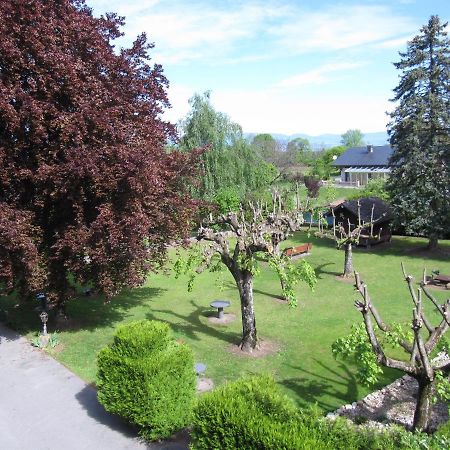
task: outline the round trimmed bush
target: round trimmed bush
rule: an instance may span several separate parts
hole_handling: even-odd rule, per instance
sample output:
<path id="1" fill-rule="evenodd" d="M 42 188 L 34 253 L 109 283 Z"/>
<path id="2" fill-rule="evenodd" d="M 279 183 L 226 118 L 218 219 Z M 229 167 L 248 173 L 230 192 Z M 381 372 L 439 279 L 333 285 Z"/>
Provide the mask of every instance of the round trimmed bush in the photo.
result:
<path id="1" fill-rule="evenodd" d="M 97 377 L 98 399 L 108 412 L 117 414 L 138 427 L 140 436 L 148 440 L 153 440 L 170 436 L 175 431 L 189 424 L 195 392 L 196 382 L 193 354 L 189 347 L 174 340 L 168 325 L 162 322 L 145 320 L 131 323 L 118 327 L 112 344 L 100 351 L 98 355 L 98 373 Z"/>

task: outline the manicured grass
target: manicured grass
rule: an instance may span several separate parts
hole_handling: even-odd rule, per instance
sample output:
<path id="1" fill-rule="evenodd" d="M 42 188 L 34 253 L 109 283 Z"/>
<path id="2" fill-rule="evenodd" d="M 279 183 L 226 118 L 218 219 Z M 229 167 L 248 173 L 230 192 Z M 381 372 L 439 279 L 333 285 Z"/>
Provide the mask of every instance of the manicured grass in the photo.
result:
<path id="1" fill-rule="evenodd" d="M 186 276 L 176 280 L 170 271 L 150 276 L 145 286 L 123 293 L 104 306 L 101 298 L 80 296 L 69 304 L 68 311 L 71 318 L 71 328 L 59 334 L 64 349 L 54 355 L 60 361 L 88 382 L 94 382 L 96 373 L 96 353 L 111 340 L 116 326 L 120 323 L 143 318 L 162 320 L 170 324 L 177 338 L 184 340 L 193 348 L 196 360 L 207 364 L 206 376 L 212 378 L 216 385 L 248 373 L 272 372 L 280 384 L 300 405 L 314 401 L 326 411 L 345 403 L 354 401 L 367 393 L 368 389 L 359 385 L 355 379 L 355 367 L 333 358 L 330 347 L 335 339 L 348 333 L 352 323 L 362 321 L 352 302 L 358 297 L 351 284 L 335 280 L 343 267 L 343 252 L 336 250 L 332 242 L 307 236 L 301 232 L 285 245 L 313 242 L 312 254 L 306 258 L 316 270 L 318 283 L 314 293 L 302 284 L 298 288 L 299 305 L 295 309 L 276 301 L 281 289 L 275 275 L 263 263 L 261 273 L 255 280 L 254 286 L 257 329 L 260 339 L 273 341 L 281 347 L 278 353 L 258 359 L 229 353 L 229 347 L 239 342 L 241 332 L 240 311 L 238 293 L 228 272 L 223 272 L 222 291 L 215 281 L 217 274 L 205 273 L 197 278 L 192 292 L 188 293 Z M 358 249 L 354 254 L 355 267 L 367 283 L 373 301 L 386 321 L 410 321 L 412 305 L 406 285 L 402 279 L 400 261 L 404 262 L 408 271 L 419 281 L 424 266 L 430 271 L 437 268 L 443 273 L 450 273 L 450 241 L 441 242 L 439 250 L 431 254 L 423 251 L 426 241 L 422 239 L 394 237 L 391 245 L 385 245 L 368 250 Z M 39 327 L 38 314 L 28 305 L 12 307 L 12 299 L 6 299 L 4 304 L 9 305 L 8 320 L 26 332 Z M 213 325 L 207 321 L 213 310 L 208 304 L 215 298 L 231 299 L 232 304 L 228 311 L 237 315 L 237 320 L 226 326 Z M 449 296 L 449 291 L 432 291 L 441 302 Z M 391 370 L 381 382 L 386 383 L 399 375 Z M 54 331 L 54 325 L 50 320 L 49 330 Z"/>

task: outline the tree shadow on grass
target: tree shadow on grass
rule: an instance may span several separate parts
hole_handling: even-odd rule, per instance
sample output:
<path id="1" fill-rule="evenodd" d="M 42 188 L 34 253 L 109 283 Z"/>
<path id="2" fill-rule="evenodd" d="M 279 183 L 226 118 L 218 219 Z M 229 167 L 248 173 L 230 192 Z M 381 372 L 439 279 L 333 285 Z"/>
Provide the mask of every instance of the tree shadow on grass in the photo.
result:
<path id="1" fill-rule="evenodd" d="M 67 303 L 68 320 L 57 320 L 55 310 L 49 310 L 48 327 L 49 333 L 55 330 L 67 332 L 75 332 L 79 330 L 92 330 L 98 328 L 109 327 L 126 319 L 130 314 L 130 309 L 150 303 L 152 299 L 161 295 L 166 289 L 147 287 L 142 287 L 131 289 L 125 289 L 108 303 L 104 303 L 104 297 L 95 295 L 88 297 L 78 295 Z M 36 309 L 34 304 L 24 303 L 12 308 L 8 312 L 8 321 L 7 325 L 23 334 L 34 331 L 38 331 L 43 327 L 39 317 L 40 310 Z"/>
<path id="2" fill-rule="evenodd" d="M 339 367 L 344 374 L 334 370 L 315 360 L 315 362 L 325 370 L 328 375 L 321 375 L 299 367 L 290 366 L 294 369 L 305 375 L 293 378 L 285 379 L 279 383 L 296 393 L 298 405 L 304 407 L 308 405 L 316 403 L 321 408 L 328 411 L 334 408 L 334 405 L 328 403 L 323 400 L 324 395 L 340 399 L 343 403 L 347 403 L 351 399 L 356 399 L 358 394 L 358 385 L 353 373 L 349 370 L 347 366 L 341 363 Z M 335 387 L 337 385 L 344 388 L 345 393 Z"/>
<path id="3" fill-rule="evenodd" d="M 325 274 L 328 275 L 337 276 L 342 275 L 342 272 L 325 270 L 323 269 L 327 266 L 334 266 L 337 264 L 329 262 L 331 263 L 326 263 L 318 265 L 319 266 L 314 267 L 315 272 L 318 279 L 322 279 L 325 277 L 321 276 Z"/>
<path id="4" fill-rule="evenodd" d="M 189 315 L 182 315 L 170 309 L 153 309 L 145 316 L 150 320 L 162 320 L 169 324 L 175 333 L 183 335 L 190 339 L 198 341 L 202 339 L 202 335 L 207 335 L 220 341 L 232 344 L 238 344 L 241 339 L 241 334 L 228 330 L 226 326 L 222 325 L 214 325 L 207 322 L 207 317 L 215 316 L 216 312 L 207 308 L 203 305 L 198 305 L 193 299 L 190 302 L 194 309 Z M 173 320 L 162 319 L 154 313 L 169 315 Z"/>
<path id="5" fill-rule="evenodd" d="M 430 251 L 426 249 L 427 243 L 426 239 L 419 240 L 404 236 L 396 236 L 394 235 L 391 242 L 382 243 L 373 245 L 369 248 L 362 246 L 353 246 L 353 250 L 356 254 L 360 253 L 365 254 L 373 254 L 381 256 L 414 257 L 419 257 L 426 260 L 447 262 L 450 255 L 450 245 L 448 241 L 444 242 L 440 241 L 437 249 Z M 336 249 L 336 243 L 331 239 L 318 237 L 311 235 L 307 240 L 313 244 L 312 253 L 314 255 L 314 246 L 318 247 Z M 303 234 L 295 235 L 294 239 L 300 241 L 304 241 Z"/>
<path id="6" fill-rule="evenodd" d="M 260 289 L 253 288 L 253 292 L 259 294 L 272 298 L 277 299 L 283 299 L 282 295 L 281 294 L 281 288 L 278 280 L 277 279 L 276 284 L 278 289 L 279 287 L 280 293 L 279 295 L 272 293 L 267 292 Z M 227 281 L 223 283 L 223 287 L 227 289 L 233 290 L 237 291 L 236 284 L 231 281 Z"/>
<path id="7" fill-rule="evenodd" d="M 298 403 L 300 407 L 304 407 L 310 404 L 316 403 L 321 408 L 327 411 L 337 409 L 336 405 L 328 403 L 322 398 L 327 396 L 339 399 L 342 405 L 353 402 L 358 400 L 359 390 L 358 391 L 359 384 L 355 376 L 356 370 L 352 369 L 348 366 L 341 362 L 338 366 L 341 372 L 333 369 L 317 360 L 314 360 L 317 365 L 321 367 L 321 371 L 325 371 L 325 375 L 320 374 L 298 367 L 290 366 L 301 373 L 307 375 L 283 380 L 279 383 L 291 390 L 296 394 Z M 372 387 L 374 391 L 382 386 L 391 382 L 400 375 L 396 370 L 386 371 L 378 383 Z M 343 389 L 336 388 L 337 385 Z"/>

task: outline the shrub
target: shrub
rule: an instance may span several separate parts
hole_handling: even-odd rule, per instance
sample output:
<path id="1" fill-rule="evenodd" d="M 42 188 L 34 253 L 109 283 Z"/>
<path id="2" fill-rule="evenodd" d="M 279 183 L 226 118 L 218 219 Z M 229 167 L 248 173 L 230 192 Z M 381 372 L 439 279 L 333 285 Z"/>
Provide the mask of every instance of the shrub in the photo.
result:
<path id="1" fill-rule="evenodd" d="M 377 197 L 386 202 L 390 202 L 390 196 L 386 189 L 386 183 L 384 179 L 380 178 L 376 178 L 370 180 L 366 186 L 362 189 L 356 190 L 348 196 L 349 200 L 362 198 L 367 197 Z"/>
<path id="2" fill-rule="evenodd" d="M 437 436 L 431 437 L 425 434 L 411 433 L 400 427 L 394 426 L 382 431 L 364 426 L 353 425 L 345 419 L 328 420 L 324 418 L 320 409 L 314 406 L 304 410 L 297 408 L 288 397 L 282 394 L 272 378 L 268 376 L 253 376 L 226 384 L 200 398 L 193 411 L 192 450 L 218 449 L 229 450 L 236 449 L 281 450 L 322 449 L 345 450 L 359 449 L 363 450 L 426 449 L 440 449 L 442 444 L 449 443 L 445 436 Z"/>
<path id="3" fill-rule="evenodd" d="M 193 415 L 192 448 L 198 450 L 220 449 L 224 450 L 239 449 L 271 449 L 275 450 L 290 449 L 326 449 L 316 438 L 302 435 L 300 416 L 300 412 L 288 397 L 280 393 L 273 379 L 268 376 L 253 376 L 223 385 L 212 392 L 203 395 L 195 406 Z"/>
<path id="4" fill-rule="evenodd" d="M 187 425 L 190 421 L 196 382 L 192 349 L 175 341 L 167 324 L 155 321 L 139 321 L 120 326 L 117 330 L 112 344 L 101 350 L 98 356 L 98 398 L 107 411 L 118 415 L 137 426 L 142 437 L 151 440 L 170 436 L 173 432 Z"/>
<path id="5" fill-rule="evenodd" d="M 316 198 L 319 196 L 319 192 L 320 188 L 322 185 L 320 178 L 312 176 L 305 176 L 304 179 L 304 183 L 306 187 L 308 192 L 308 196 L 311 198 Z"/>

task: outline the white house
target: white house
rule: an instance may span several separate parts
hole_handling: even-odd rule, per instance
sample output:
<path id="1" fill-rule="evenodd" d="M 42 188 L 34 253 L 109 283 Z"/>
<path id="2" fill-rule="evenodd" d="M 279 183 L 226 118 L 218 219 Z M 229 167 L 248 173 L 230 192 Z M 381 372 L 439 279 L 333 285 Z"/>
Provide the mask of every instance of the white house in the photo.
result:
<path id="1" fill-rule="evenodd" d="M 385 178 L 389 175 L 391 168 L 389 161 L 393 151 L 392 147 L 388 145 L 380 146 L 367 145 L 363 147 L 356 147 L 350 148 L 341 155 L 333 162 L 333 166 L 338 167 L 341 171 L 341 182 L 359 186 L 365 186 L 371 179 L 378 178 Z"/>

